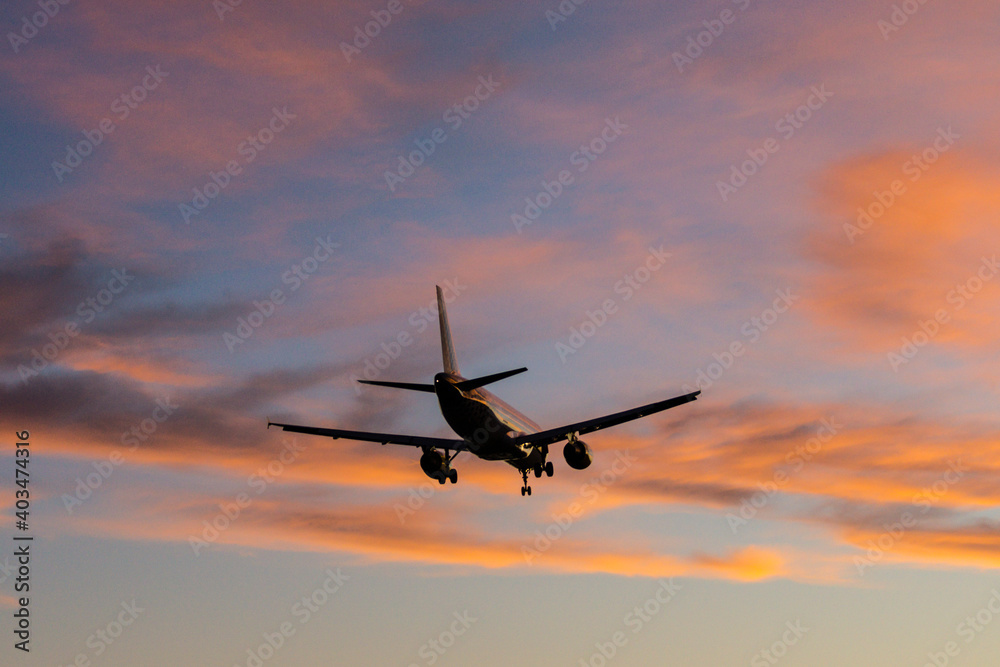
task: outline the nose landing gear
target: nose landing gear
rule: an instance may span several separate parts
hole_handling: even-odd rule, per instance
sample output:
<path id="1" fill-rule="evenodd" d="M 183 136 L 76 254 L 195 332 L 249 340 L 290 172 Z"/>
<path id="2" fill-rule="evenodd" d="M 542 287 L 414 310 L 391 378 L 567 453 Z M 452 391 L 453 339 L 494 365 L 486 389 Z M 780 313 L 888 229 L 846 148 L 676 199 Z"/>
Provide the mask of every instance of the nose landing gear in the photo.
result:
<path id="1" fill-rule="evenodd" d="M 541 462 L 531 467 L 526 467 L 520 470 L 521 472 L 523 481 L 521 490 L 522 496 L 531 495 L 531 488 L 528 484 L 528 478 L 529 470 L 534 473 L 535 478 L 540 478 L 543 473 L 548 477 L 552 477 L 554 472 L 553 463 L 547 460 L 548 449 L 547 445 L 540 446 Z"/>

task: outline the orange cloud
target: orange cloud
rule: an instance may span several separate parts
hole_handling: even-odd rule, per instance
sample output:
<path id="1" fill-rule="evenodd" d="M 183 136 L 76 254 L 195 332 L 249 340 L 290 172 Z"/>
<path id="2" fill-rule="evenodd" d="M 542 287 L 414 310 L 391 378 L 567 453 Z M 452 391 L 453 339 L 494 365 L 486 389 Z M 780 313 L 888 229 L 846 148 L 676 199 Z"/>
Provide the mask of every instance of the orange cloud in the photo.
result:
<path id="1" fill-rule="evenodd" d="M 1000 535 L 997 530 L 996 522 L 982 522 L 973 525 L 955 528 L 939 528 L 918 523 L 904 526 L 901 513 L 895 520 L 880 527 L 865 529 L 853 528 L 845 531 L 845 538 L 859 550 L 852 558 L 858 576 L 863 576 L 872 568 L 885 563 L 901 563 L 927 567 L 950 567 L 957 566 L 992 569 L 1000 568 Z M 906 519 L 907 524 L 918 521 L 918 516 Z"/>
<path id="2" fill-rule="evenodd" d="M 944 312 L 934 337 L 935 343 L 977 348 L 994 343 L 989 328 L 995 320 L 1000 288 L 996 250 L 1000 245 L 1000 193 L 995 186 L 1000 172 L 962 145 L 954 145 L 932 163 L 926 159 L 945 143 L 940 135 L 928 137 L 927 145 L 860 156 L 831 167 L 822 178 L 819 203 L 829 223 L 808 235 L 807 251 L 822 267 L 812 277 L 810 290 L 815 296 L 803 302 L 821 324 L 834 324 L 852 347 L 883 351 L 899 346 L 900 337 L 910 336 L 937 313 Z"/>
<path id="3" fill-rule="evenodd" d="M 653 577 L 690 576 L 753 581 L 772 577 L 805 575 L 805 571 L 791 572 L 777 552 L 757 547 L 735 549 L 721 555 L 697 554 L 685 557 L 632 548 L 610 549 L 606 541 L 568 534 L 540 546 L 526 527 L 524 536 L 488 534 L 476 527 L 473 517 L 455 507 L 416 511 L 402 524 L 387 506 L 357 504 L 317 510 L 315 502 L 301 503 L 276 490 L 273 497 L 253 497 L 239 515 L 224 521 L 220 503 L 232 506 L 233 497 L 168 498 L 150 493 L 130 493 L 131 503 L 143 506 L 144 521 L 128 517 L 75 516 L 65 528 L 101 534 L 128 534 L 134 539 L 186 542 L 192 547 L 192 559 L 209 549 L 231 546 L 284 550 L 338 552 L 366 562 L 404 562 L 474 569 L 509 570 L 517 572 L 596 573 Z M 572 528 L 584 535 L 587 528 Z"/>
<path id="4" fill-rule="evenodd" d="M 894 560 L 948 567 L 993 566 L 995 541 L 986 528 L 969 528 L 962 519 L 968 511 L 992 508 L 1000 501 L 994 480 L 1000 465 L 1000 448 L 988 423 L 959 425 L 849 406 L 731 405 L 713 408 L 695 404 L 695 408 L 659 424 L 658 434 L 637 436 L 627 429 L 597 434 L 589 440 L 597 455 L 593 467 L 581 472 L 560 468 L 555 478 L 542 480 L 532 506 L 516 495 L 516 473 L 506 466 L 463 458 L 460 486 L 442 488 L 422 475 L 416 463 L 417 451 L 296 436 L 303 453 L 283 468 L 261 496 L 214 543 L 277 549 L 336 551 L 375 561 L 383 560 L 505 570 L 612 573 L 621 575 L 719 577 L 747 581 L 775 577 L 824 582 L 850 580 L 852 557 L 905 511 L 920 517 L 920 523 L 892 548 Z M 125 531 L 141 539 L 187 540 L 219 513 L 219 503 L 231 503 L 236 492 L 183 494 L 114 486 L 101 491 L 86 512 L 76 512 L 68 530 Z M 587 524 L 613 512 L 625 515 L 678 509 L 699 510 L 716 519 L 721 542 L 738 539 L 726 529 L 731 514 L 766 526 L 769 538 L 711 553 L 687 547 L 685 536 L 664 536 L 666 543 L 641 546 L 621 523 L 619 539 L 595 538 Z M 278 450 L 260 446 L 238 449 L 210 445 L 190 435 L 171 435 L 166 427 L 162 435 L 128 456 L 127 466 L 176 469 L 193 465 L 231 486 L 266 468 Z M 536 543 L 537 533 L 574 502 L 584 508 L 575 522 L 548 545 Z M 47 436 L 52 454 L 87 457 L 101 451 L 97 442 Z M 500 511 L 522 519 L 522 535 L 485 528 L 480 513 Z M 818 543 L 809 548 L 787 546 L 782 534 L 801 523 L 818 529 Z M 117 506 L 118 493 L 145 507 L 143 523 L 109 512 L 104 503 Z M 622 470 L 610 467 L 616 451 L 629 451 L 633 462 Z M 744 505 L 759 508 L 748 516 L 741 513 Z M 412 507 L 414 493 L 424 500 Z M 607 546 L 628 543 L 628 550 Z"/>

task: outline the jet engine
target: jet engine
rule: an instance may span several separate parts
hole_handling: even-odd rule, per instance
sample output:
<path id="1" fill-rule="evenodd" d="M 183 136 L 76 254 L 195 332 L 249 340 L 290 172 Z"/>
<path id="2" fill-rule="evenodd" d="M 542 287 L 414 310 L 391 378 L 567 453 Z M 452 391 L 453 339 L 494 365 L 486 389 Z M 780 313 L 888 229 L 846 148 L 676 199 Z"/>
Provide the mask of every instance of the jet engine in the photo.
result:
<path id="1" fill-rule="evenodd" d="M 447 475 L 448 468 L 446 459 L 443 453 L 437 450 L 431 449 L 424 452 L 420 459 L 420 466 L 426 475 L 434 479 L 439 479 Z"/>
<path id="2" fill-rule="evenodd" d="M 571 468 L 579 470 L 585 469 L 591 465 L 593 459 L 590 451 L 587 445 L 581 440 L 573 440 L 565 445 L 563 451 L 564 457 L 567 463 Z"/>
<path id="3" fill-rule="evenodd" d="M 431 449 L 424 451 L 419 462 L 422 469 L 427 476 L 444 484 L 446 480 L 450 480 L 453 484 L 457 482 L 457 471 L 450 467 L 449 462 L 444 453 L 435 449 Z"/>

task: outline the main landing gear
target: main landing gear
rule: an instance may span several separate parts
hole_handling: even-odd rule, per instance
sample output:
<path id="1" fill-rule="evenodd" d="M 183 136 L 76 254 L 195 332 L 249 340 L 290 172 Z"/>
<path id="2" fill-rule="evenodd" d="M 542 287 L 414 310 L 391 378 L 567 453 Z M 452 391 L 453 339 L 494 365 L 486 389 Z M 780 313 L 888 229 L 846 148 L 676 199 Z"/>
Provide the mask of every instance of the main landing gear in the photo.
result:
<path id="1" fill-rule="evenodd" d="M 543 472 L 543 470 L 547 477 L 552 477 L 554 471 L 552 462 L 547 462 L 543 465 L 537 466 L 533 469 L 535 478 L 540 478 Z"/>
<path id="2" fill-rule="evenodd" d="M 554 471 L 552 462 L 545 460 L 547 459 L 548 449 L 547 445 L 543 445 L 540 450 L 541 452 L 541 463 L 531 468 L 525 468 L 521 469 L 522 478 L 523 482 L 521 490 L 522 496 L 531 495 L 531 488 L 527 483 L 529 470 L 533 471 L 535 477 L 540 478 L 544 472 L 548 477 L 552 477 Z"/>

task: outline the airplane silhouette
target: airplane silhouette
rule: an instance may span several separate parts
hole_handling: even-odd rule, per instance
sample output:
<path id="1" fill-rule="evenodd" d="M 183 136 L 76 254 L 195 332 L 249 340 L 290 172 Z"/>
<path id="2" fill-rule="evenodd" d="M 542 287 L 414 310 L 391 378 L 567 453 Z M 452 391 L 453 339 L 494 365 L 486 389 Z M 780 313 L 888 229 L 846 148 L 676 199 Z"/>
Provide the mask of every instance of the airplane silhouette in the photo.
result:
<path id="1" fill-rule="evenodd" d="M 432 384 L 358 380 L 365 384 L 432 393 L 436 395 L 444 419 L 460 439 L 365 432 L 268 422 L 268 428 L 273 425 L 289 432 L 417 447 L 421 449 L 420 466 L 426 475 L 443 484 L 448 480 L 457 483 L 457 470 L 451 467 L 452 460 L 461 452 L 468 451 L 485 460 L 506 462 L 520 471 L 522 478 L 521 496 L 531 495 L 528 474 L 553 476 L 553 464 L 548 459 L 549 445 L 566 440 L 562 455 L 570 467 L 579 470 L 587 468 L 593 461 L 589 447 L 578 436 L 643 417 L 696 400 L 699 391 L 620 412 L 551 429 L 543 430 L 534 422 L 482 387 L 527 370 L 525 367 L 472 379 L 462 377 L 456 360 L 442 290 L 437 286 L 437 300 L 444 372 L 437 373 Z"/>

